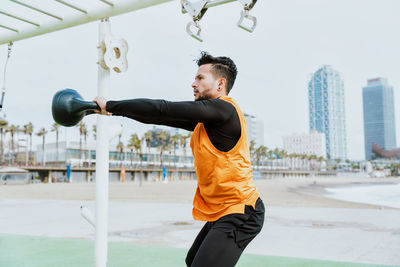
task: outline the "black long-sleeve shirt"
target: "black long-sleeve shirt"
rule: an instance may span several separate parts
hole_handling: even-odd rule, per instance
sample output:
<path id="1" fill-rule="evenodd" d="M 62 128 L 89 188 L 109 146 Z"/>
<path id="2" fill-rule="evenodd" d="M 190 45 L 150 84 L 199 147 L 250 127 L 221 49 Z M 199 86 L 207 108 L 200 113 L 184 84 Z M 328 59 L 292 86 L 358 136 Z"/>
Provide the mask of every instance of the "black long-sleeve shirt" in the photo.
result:
<path id="1" fill-rule="evenodd" d="M 180 128 L 190 131 L 193 131 L 196 126 L 199 122 L 204 123 L 207 134 L 211 142 L 218 150 L 226 152 L 232 149 L 236 144 L 240 137 L 241 133 L 240 121 L 236 110 L 232 104 L 220 99 L 210 99 L 199 101 L 190 101 L 174 102 L 163 100 L 141 99 L 136 99 L 117 101 L 107 101 L 106 110 L 114 115 L 122 116 L 130 118 L 146 124 L 152 124 L 163 125 Z"/>

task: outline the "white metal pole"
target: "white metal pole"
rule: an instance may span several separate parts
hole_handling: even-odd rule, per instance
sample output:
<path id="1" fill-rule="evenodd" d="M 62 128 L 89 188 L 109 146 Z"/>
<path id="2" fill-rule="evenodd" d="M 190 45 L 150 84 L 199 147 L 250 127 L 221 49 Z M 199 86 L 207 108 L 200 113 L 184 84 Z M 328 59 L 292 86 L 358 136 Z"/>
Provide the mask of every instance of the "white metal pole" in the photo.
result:
<path id="1" fill-rule="evenodd" d="M 107 263 L 108 221 L 108 202 L 109 168 L 109 142 L 107 126 L 108 122 L 108 116 L 97 116 L 97 129 L 96 152 L 96 201 L 95 216 L 96 224 L 95 247 L 95 267 L 106 267 Z M 98 96 L 104 96 L 107 100 L 110 81 L 110 70 L 103 69 L 100 64 L 98 64 Z M 110 32 L 110 23 L 108 19 L 102 19 L 99 25 L 99 39 L 98 58 L 99 62 L 103 56 L 101 47 L 105 35 Z"/>

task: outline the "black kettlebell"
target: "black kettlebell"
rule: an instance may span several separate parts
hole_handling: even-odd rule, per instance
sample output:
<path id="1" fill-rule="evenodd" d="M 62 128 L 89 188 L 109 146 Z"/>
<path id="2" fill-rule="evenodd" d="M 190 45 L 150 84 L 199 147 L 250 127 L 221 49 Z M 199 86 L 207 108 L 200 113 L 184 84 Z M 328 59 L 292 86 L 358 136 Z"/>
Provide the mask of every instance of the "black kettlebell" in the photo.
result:
<path id="1" fill-rule="evenodd" d="M 52 114 L 54 119 L 58 124 L 69 127 L 78 124 L 82 119 L 85 115 L 93 114 L 95 110 L 101 110 L 97 103 L 89 101 L 84 101 L 82 97 L 76 90 L 70 89 L 65 89 L 59 91 L 54 95 L 52 103 Z"/>

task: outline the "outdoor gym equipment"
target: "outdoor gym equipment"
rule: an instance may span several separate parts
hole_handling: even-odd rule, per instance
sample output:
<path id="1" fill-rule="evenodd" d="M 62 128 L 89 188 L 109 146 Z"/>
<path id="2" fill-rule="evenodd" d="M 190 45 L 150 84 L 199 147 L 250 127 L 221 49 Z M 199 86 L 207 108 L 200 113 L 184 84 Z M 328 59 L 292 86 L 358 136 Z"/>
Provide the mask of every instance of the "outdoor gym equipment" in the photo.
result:
<path id="1" fill-rule="evenodd" d="M 54 119 L 58 124 L 69 127 L 78 124 L 82 119 L 85 115 L 93 114 L 95 110 L 101 110 L 97 103 L 89 101 L 84 101 L 82 97 L 76 90 L 70 89 L 65 89 L 59 91 L 54 95 L 52 103 L 52 114 Z"/>
<path id="2" fill-rule="evenodd" d="M 208 9 L 208 8 L 216 6 L 230 2 L 237 1 L 235 0 L 199 0 L 194 2 L 187 0 L 181 0 L 182 13 L 187 13 L 191 16 L 192 20 L 187 24 L 186 29 L 187 33 L 192 37 L 198 41 L 203 42 L 203 40 L 200 34 L 202 29 L 201 28 L 199 22 L 202 18 Z M 249 11 L 253 8 L 257 1 L 258 0 L 237 0 L 243 5 L 243 9 L 240 14 L 240 18 L 237 24 L 238 27 L 245 30 L 249 32 L 253 32 L 257 24 L 257 18 L 249 14 Z M 252 24 L 250 25 L 246 25 L 245 20 Z"/>

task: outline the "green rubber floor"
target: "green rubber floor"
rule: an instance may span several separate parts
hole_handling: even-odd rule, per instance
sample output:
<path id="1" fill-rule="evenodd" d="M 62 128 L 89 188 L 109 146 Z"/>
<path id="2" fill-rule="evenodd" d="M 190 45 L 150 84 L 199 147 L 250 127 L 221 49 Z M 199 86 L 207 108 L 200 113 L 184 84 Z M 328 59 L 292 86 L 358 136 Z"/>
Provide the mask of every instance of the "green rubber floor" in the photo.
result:
<path id="1" fill-rule="evenodd" d="M 93 241 L 88 240 L 24 236 L 0 234 L 0 267 L 79 267 L 94 266 L 94 246 Z M 152 267 L 185 266 L 184 260 L 186 253 L 186 249 L 182 249 L 163 247 L 134 245 L 129 243 L 115 243 L 109 242 L 108 267 Z M 278 267 L 282 266 L 303 267 L 339 267 L 347 266 L 352 267 L 371 266 L 385 266 L 379 265 L 339 262 L 283 257 L 254 255 L 250 254 L 243 254 L 236 266 L 243 267 L 247 266 L 262 267 Z"/>

